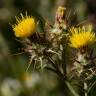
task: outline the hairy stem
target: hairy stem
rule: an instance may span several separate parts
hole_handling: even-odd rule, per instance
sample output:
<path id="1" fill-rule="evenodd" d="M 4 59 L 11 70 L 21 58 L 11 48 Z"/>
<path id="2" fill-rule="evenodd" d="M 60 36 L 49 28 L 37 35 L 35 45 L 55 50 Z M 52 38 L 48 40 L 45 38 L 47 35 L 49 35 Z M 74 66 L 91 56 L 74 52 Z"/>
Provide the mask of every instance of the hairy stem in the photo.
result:
<path id="1" fill-rule="evenodd" d="M 74 96 L 79 96 L 78 92 L 77 94 L 76 92 L 68 81 L 65 81 L 65 83 L 69 89 L 70 91 L 73 95 Z"/>

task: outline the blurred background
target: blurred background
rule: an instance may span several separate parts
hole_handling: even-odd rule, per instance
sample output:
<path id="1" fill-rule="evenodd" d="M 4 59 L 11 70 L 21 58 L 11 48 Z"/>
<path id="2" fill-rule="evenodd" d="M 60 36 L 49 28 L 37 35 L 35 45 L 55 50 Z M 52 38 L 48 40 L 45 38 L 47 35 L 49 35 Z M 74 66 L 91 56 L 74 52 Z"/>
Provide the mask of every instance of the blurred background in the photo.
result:
<path id="1" fill-rule="evenodd" d="M 66 93 L 68 90 L 67 91 L 65 86 L 65 89 L 63 84 L 62 86 L 62 82 L 59 82 L 59 78 L 54 74 L 53 73 L 46 70 L 32 70 L 31 66 L 26 74 L 26 72 L 25 72 L 28 65 L 29 59 L 28 54 L 19 54 L 23 51 L 18 50 L 23 47 L 22 46 L 20 42 L 14 39 L 16 39 L 14 33 L 10 24 L 14 24 L 15 20 L 15 16 L 20 16 L 20 13 L 26 14 L 25 13 L 27 10 L 28 14 L 33 16 L 37 18 L 36 19 L 41 21 L 42 25 L 43 23 L 42 17 L 48 20 L 49 22 L 54 23 L 55 13 L 58 6 L 64 6 L 68 8 L 74 16 L 75 13 L 75 18 L 73 22 L 78 22 L 77 24 L 84 21 L 84 23 L 91 22 L 95 29 L 96 23 L 96 0 L 0 0 L 0 96 L 67 96 Z M 13 54 L 18 54 L 16 55 Z"/>

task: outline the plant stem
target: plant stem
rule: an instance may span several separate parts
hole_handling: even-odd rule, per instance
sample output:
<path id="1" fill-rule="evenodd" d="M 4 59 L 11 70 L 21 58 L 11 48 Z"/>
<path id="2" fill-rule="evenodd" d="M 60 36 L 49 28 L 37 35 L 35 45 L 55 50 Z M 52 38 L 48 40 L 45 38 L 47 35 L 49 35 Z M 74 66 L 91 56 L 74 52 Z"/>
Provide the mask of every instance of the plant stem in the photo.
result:
<path id="1" fill-rule="evenodd" d="M 85 92 L 84 96 L 88 96 L 87 91 L 87 89 L 88 87 L 86 82 L 84 82 L 84 88 Z"/>
<path id="2" fill-rule="evenodd" d="M 86 89 L 88 89 L 87 93 L 89 93 L 96 83 L 96 81 L 94 81 L 89 88 Z"/>
<path id="3" fill-rule="evenodd" d="M 68 81 L 65 81 L 65 83 L 71 92 L 74 96 L 79 96 L 79 94 L 77 94 L 75 90 L 73 88 Z"/>

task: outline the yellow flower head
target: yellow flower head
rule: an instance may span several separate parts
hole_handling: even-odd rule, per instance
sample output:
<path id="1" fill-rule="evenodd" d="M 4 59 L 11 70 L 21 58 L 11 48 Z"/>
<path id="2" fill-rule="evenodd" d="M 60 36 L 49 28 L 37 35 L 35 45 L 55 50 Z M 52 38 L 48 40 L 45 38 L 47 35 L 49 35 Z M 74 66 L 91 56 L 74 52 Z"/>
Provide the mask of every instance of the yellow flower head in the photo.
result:
<path id="1" fill-rule="evenodd" d="M 20 37 L 25 38 L 30 36 L 34 33 L 36 29 L 37 23 L 36 23 L 34 18 L 30 16 L 27 16 L 27 12 L 25 18 L 21 13 L 21 18 L 17 18 L 16 16 L 16 24 L 14 25 L 12 25 L 13 31 L 15 32 L 15 36 L 18 37 Z"/>
<path id="2" fill-rule="evenodd" d="M 87 27 L 82 26 L 84 27 L 75 28 L 73 27 L 70 29 L 71 35 L 69 38 L 71 48 L 72 47 L 77 48 L 81 48 L 89 45 L 94 43 L 96 40 L 95 32 L 94 34 L 92 31 L 92 26 L 91 25 Z"/>

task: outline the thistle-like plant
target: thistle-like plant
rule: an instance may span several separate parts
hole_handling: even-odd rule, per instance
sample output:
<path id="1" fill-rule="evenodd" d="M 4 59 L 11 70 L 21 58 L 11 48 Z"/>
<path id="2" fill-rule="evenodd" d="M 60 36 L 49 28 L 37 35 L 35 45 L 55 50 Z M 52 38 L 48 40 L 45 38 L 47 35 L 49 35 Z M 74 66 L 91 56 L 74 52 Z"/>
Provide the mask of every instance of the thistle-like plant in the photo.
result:
<path id="1" fill-rule="evenodd" d="M 24 46 L 24 51 L 26 51 L 30 56 L 30 61 L 28 67 L 26 71 L 28 71 L 29 67 L 34 64 L 35 68 L 44 68 L 49 70 L 57 74 L 60 78 L 67 86 L 74 96 L 80 96 L 78 92 L 75 91 L 70 82 L 70 80 L 74 80 L 75 79 L 82 85 L 82 89 L 84 89 L 84 92 L 83 92 L 85 96 L 89 96 L 88 95 L 90 91 L 94 84 L 88 83 L 95 75 L 96 71 L 96 66 L 95 62 L 96 56 L 94 56 L 93 51 L 94 50 L 90 47 L 92 44 L 93 46 L 96 41 L 96 37 L 91 25 L 87 26 L 80 26 L 78 27 L 74 26 L 70 26 L 67 19 L 66 18 L 66 9 L 67 8 L 59 6 L 56 12 L 55 20 L 52 26 L 46 19 L 45 22 L 44 32 L 37 32 L 36 28 L 38 25 L 33 17 L 26 15 L 24 18 L 22 14 L 22 19 L 16 19 L 17 23 L 13 26 L 12 27 L 16 37 L 23 38 L 21 39 L 20 39 L 25 47 Z M 76 51 L 77 49 L 76 54 L 72 55 L 71 52 L 73 47 Z"/>

